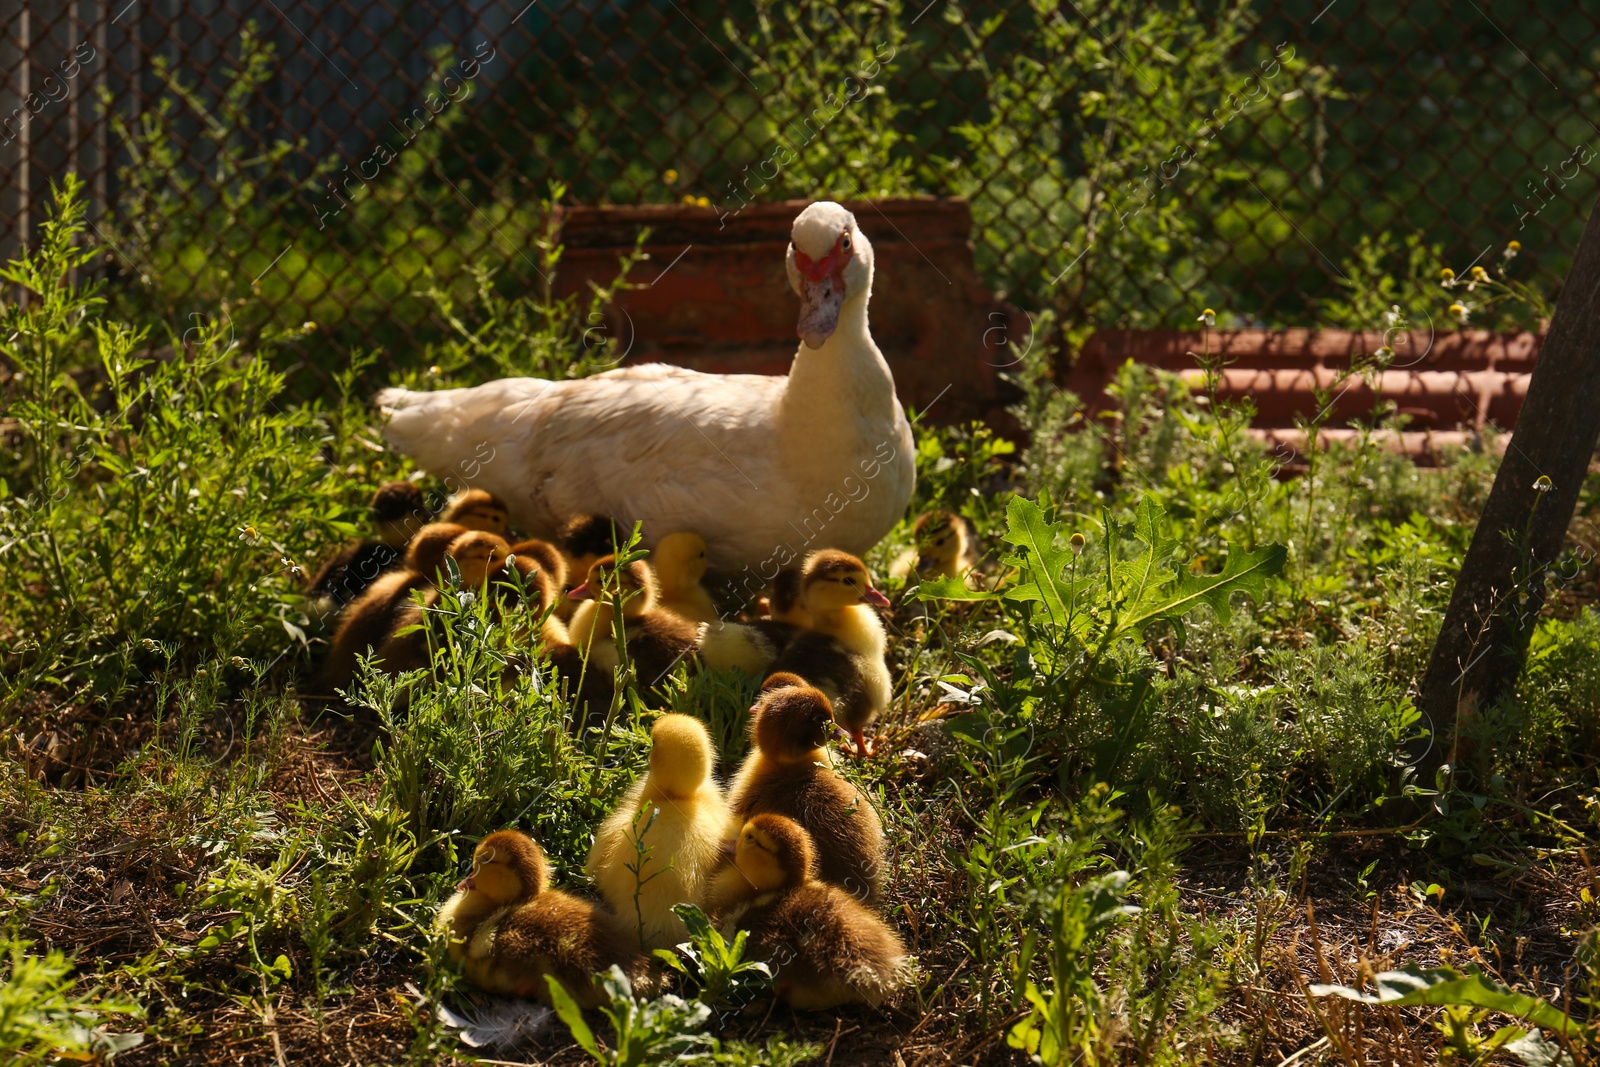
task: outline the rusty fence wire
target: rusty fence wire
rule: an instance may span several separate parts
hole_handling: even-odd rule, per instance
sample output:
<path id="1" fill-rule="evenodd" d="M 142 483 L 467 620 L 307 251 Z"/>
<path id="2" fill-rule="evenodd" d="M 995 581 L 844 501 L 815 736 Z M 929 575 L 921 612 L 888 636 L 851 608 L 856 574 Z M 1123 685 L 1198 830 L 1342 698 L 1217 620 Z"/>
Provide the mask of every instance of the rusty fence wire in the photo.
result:
<path id="1" fill-rule="evenodd" d="M 731 215 L 749 201 L 794 197 L 963 196 L 972 203 L 975 261 L 991 288 L 1024 308 L 1052 310 L 1067 327 L 1186 325 L 1207 305 L 1233 325 L 1362 325 L 1363 309 L 1416 299 L 1445 266 L 1498 263 L 1509 241 L 1520 243 L 1519 277 L 1552 294 L 1564 275 L 1594 191 L 1600 3 L 1370 0 L 1262 3 L 1005 0 L 983 4 L 889 0 L 711 3 L 694 0 L 112 0 L 5 3 L 0 102 L 0 254 L 11 256 L 41 222 L 51 184 L 73 169 L 85 178 L 118 298 L 172 321 L 220 305 L 255 309 L 260 329 L 317 322 L 327 337 L 366 342 L 403 358 L 484 271 L 510 290 L 539 284 L 543 205 L 558 182 L 572 203 L 680 203 Z"/>

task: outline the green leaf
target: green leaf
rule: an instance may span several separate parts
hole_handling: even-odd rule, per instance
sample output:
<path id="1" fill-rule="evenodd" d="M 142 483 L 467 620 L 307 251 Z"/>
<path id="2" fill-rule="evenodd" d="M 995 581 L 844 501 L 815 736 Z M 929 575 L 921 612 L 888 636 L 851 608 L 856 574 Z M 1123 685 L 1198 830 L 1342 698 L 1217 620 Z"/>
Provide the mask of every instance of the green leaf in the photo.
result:
<path id="1" fill-rule="evenodd" d="M 1456 1005 L 1486 1008 L 1529 1021 L 1540 1027 L 1566 1034 L 1579 1033 L 1581 1026 L 1548 1001 L 1518 993 L 1479 974 L 1465 975 L 1451 968 L 1424 969 L 1413 965 L 1403 969 L 1380 973 L 1374 977 L 1377 993 L 1367 993 L 1343 985 L 1311 985 L 1310 992 L 1316 996 L 1335 996 L 1368 1004 L 1449 1006 Z"/>
<path id="2" fill-rule="evenodd" d="M 982 601 L 996 599 L 997 594 L 983 589 L 974 589 L 969 587 L 965 578 L 957 576 L 923 580 L 916 586 L 914 594 L 917 599 L 929 600 Z"/>
<path id="3" fill-rule="evenodd" d="M 1017 495 L 1009 501 L 1007 508 L 1007 531 L 1003 536 L 1004 541 L 1021 549 L 1024 554 L 1026 576 L 1032 580 L 1019 583 L 1006 591 L 1005 598 L 1015 601 L 1037 601 L 1043 603 L 1053 622 L 1065 625 L 1069 616 L 1068 604 L 1063 594 L 1071 589 L 1060 579 L 1073 557 L 1070 549 L 1055 547 L 1056 527 L 1049 522 L 1041 505 Z"/>
<path id="4" fill-rule="evenodd" d="M 568 1027 L 575 1042 L 597 1060 L 603 1061 L 603 1057 L 593 1033 L 584 1020 L 581 1009 L 562 985 L 553 975 L 546 975 L 545 979 L 551 995 L 553 1007 L 557 1014 Z"/>
<path id="5" fill-rule="evenodd" d="M 1140 628 L 1158 619 L 1177 620 L 1203 605 L 1210 606 L 1225 625 L 1231 618 L 1230 596 L 1236 592 L 1243 592 L 1258 600 L 1265 596 L 1267 578 L 1281 574 L 1287 557 L 1285 546 L 1274 544 L 1249 552 L 1233 548 L 1221 573 L 1213 575 L 1182 574 L 1165 596 L 1150 606 L 1136 606 L 1134 614 L 1124 622 L 1130 628 Z"/>

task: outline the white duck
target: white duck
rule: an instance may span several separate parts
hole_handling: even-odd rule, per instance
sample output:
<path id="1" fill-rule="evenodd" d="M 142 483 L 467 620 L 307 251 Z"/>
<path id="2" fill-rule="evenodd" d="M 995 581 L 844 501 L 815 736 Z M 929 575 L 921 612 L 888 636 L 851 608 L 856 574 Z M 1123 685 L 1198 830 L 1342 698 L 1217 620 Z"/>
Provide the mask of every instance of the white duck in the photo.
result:
<path id="1" fill-rule="evenodd" d="M 786 263 L 789 282 L 802 301 L 797 331 L 803 341 L 788 376 L 706 374 L 663 364 L 646 364 L 575 380 L 501 379 L 473 388 L 424 393 L 392 388 L 378 394 L 389 442 L 433 473 L 476 471 L 469 481 L 506 501 L 515 524 L 534 537 L 551 537 L 563 521 L 577 514 L 607 514 L 626 528 L 640 520 L 646 547 L 672 531 L 691 529 L 703 535 L 713 567 L 778 569 L 821 547 L 863 554 L 895 525 L 910 500 L 915 480 L 913 439 L 888 366 L 869 331 L 867 310 L 873 279 L 874 251 L 851 213 L 832 201 L 808 206 L 795 220 Z"/>

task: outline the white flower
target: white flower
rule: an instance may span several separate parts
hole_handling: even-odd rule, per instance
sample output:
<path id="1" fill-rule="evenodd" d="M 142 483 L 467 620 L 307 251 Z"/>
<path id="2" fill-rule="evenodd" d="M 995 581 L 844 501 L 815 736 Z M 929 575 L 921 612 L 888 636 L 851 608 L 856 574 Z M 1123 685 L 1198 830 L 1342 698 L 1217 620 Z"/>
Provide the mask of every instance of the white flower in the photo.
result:
<path id="1" fill-rule="evenodd" d="M 1214 327 L 1216 314 L 1213 309 L 1207 308 L 1197 317 L 1197 322 L 1204 324 L 1207 328 Z"/>

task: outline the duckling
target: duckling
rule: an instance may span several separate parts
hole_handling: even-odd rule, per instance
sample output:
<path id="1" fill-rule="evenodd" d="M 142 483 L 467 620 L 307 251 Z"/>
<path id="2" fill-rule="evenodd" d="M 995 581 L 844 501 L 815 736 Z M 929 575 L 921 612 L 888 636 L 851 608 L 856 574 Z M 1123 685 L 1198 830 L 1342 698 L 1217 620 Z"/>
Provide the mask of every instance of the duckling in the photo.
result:
<path id="1" fill-rule="evenodd" d="M 592 564 L 585 582 L 568 593 L 570 599 L 583 601 L 569 623 L 570 642 L 576 649 L 589 651 L 591 671 L 597 668 L 608 676 L 618 663 L 615 641 L 616 607 L 619 603 L 627 650 L 641 683 L 647 688 L 654 686 L 682 660 L 695 653 L 699 629 L 693 624 L 657 607 L 655 580 L 649 568 L 640 560 L 619 568 L 614 556 L 606 556 Z"/>
<path id="2" fill-rule="evenodd" d="M 408 545 L 402 568 L 381 576 L 342 612 L 320 675 L 320 685 L 326 693 L 347 686 L 353 677 L 358 657 L 369 648 L 381 645 L 397 627 L 396 619 L 409 604 L 412 590 L 426 589 L 434 584 L 451 542 L 471 531 L 455 523 L 432 523 L 419 530 Z"/>
<path id="3" fill-rule="evenodd" d="M 773 580 L 771 593 L 767 603 L 767 616 L 770 620 L 804 628 L 811 628 L 811 618 L 801 599 L 802 572 L 794 567 L 780 570 Z"/>
<path id="4" fill-rule="evenodd" d="M 376 657 L 385 673 L 395 674 L 427 667 L 432 661 L 428 611 L 438 599 L 438 590 L 434 587 L 424 598 L 423 603 L 407 602 L 394 614 L 391 630 L 377 649 Z M 499 574 L 509 555 L 509 547 L 503 537 L 480 531 L 469 531 L 453 538 L 445 554 L 456 563 L 461 588 L 487 595 L 484 586 Z M 497 595 L 505 590 L 495 589 Z"/>
<path id="5" fill-rule="evenodd" d="M 689 530 L 664 535 L 657 543 L 651 554 L 650 561 L 658 583 L 661 607 L 695 623 L 712 623 L 721 621 L 721 616 L 702 583 L 706 570 L 707 543 L 697 534 Z"/>
<path id="6" fill-rule="evenodd" d="M 487 992 L 532 998 L 548 1004 L 552 1003 L 544 976 L 553 975 L 578 1004 L 587 1008 L 597 1007 L 607 999 L 595 982 L 595 974 L 619 964 L 638 990 L 651 984 L 645 958 L 630 947 L 613 917 L 597 905 L 549 887 L 549 866 L 538 844 L 522 833 L 506 830 L 490 834 L 475 848 L 472 871 L 438 913 L 434 928 L 449 936 L 449 956 L 462 963 L 465 977 Z"/>
<path id="7" fill-rule="evenodd" d="M 856 1001 L 877 1007 L 910 980 L 911 969 L 904 943 L 876 914 L 847 893 L 814 877 L 815 848 L 806 830 L 793 820 L 768 812 L 754 817 L 741 827 L 733 864 L 714 882 L 712 895 L 725 937 L 737 930 L 748 930 L 748 953 L 774 967 L 774 993 L 798 1010 L 825 1010 Z"/>
<path id="8" fill-rule="evenodd" d="M 351 543 L 323 565 L 306 589 L 314 616 L 320 618 L 332 614 L 356 598 L 380 575 L 402 564 L 406 547 L 418 530 L 432 518 L 417 485 L 407 481 L 395 481 L 381 486 L 373 495 L 368 511 L 375 537 Z"/>
<path id="9" fill-rule="evenodd" d="M 886 847 L 880 818 L 866 796 L 832 770 L 827 745 L 835 729 L 833 709 L 824 693 L 801 682 L 776 688 L 766 688 L 751 713 L 751 751 L 742 764 L 728 793 L 736 828 L 757 814 L 772 813 L 792 819 L 804 826 L 816 845 L 819 879 L 839 887 L 866 904 L 880 899 Z"/>
<path id="10" fill-rule="evenodd" d="M 514 543 L 510 547 L 511 553 L 518 558 L 530 561 L 552 581 L 557 598 L 563 597 L 567 589 L 567 562 L 562 553 L 551 543 L 537 539 L 528 539 Z"/>
<path id="11" fill-rule="evenodd" d="M 553 543 L 564 556 L 567 566 L 567 591 L 583 581 L 596 560 L 614 554 L 628 541 L 611 518 L 585 515 L 572 518 L 559 530 Z M 569 622 L 577 604 L 564 599 L 558 612 L 563 621 Z"/>
<path id="12" fill-rule="evenodd" d="M 841 551 L 826 549 L 808 555 L 802 574 L 802 602 L 811 616 L 812 628 L 801 632 L 770 664 L 771 672 L 784 671 L 798 675 L 829 696 L 838 724 L 850 733 L 857 755 L 872 754 L 864 735 L 865 728 L 887 710 L 893 690 L 885 659 L 887 640 L 883 625 L 873 608 L 890 603 L 873 585 L 865 566 L 859 559 Z"/>
<path id="13" fill-rule="evenodd" d="M 766 677 L 759 687 L 758 695 L 767 693 L 772 690 L 793 687 L 805 687 L 809 684 L 801 677 L 790 672 L 775 672 Z"/>
<path id="14" fill-rule="evenodd" d="M 730 819 L 729 808 L 714 778 L 715 751 L 707 729 L 697 718 L 667 713 L 654 723 L 649 773 L 633 785 L 620 804 L 599 829 L 586 866 L 607 904 L 626 926 L 636 927 L 641 949 L 668 948 L 687 939 L 687 929 L 671 907 L 681 903 L 700 904 L 708 877 L 720 858 L 722 838 Z"/>
<path id="15" fill-rule="evenodd" d="M 440 521 L 460 524 L 470 529 L 495 534 L 504 538 L 509 530 L 509 515 L 505 504 L 496 496 L 481 489 L 466 489 L 453 496 L 439 516 Z"/>
<path id="16" fill-rule="evenodd" d="M 896 579 L 905 580 L 915 575 L 925 579 L 940 577 L 965 579 L 971 584 L 977 563 L 976 550 L 970 522 L 951 511 L 933 510 L 920 515 L 913 525 L 914 547 L 901 554 L 891 565 L 889 574 Z"/>

